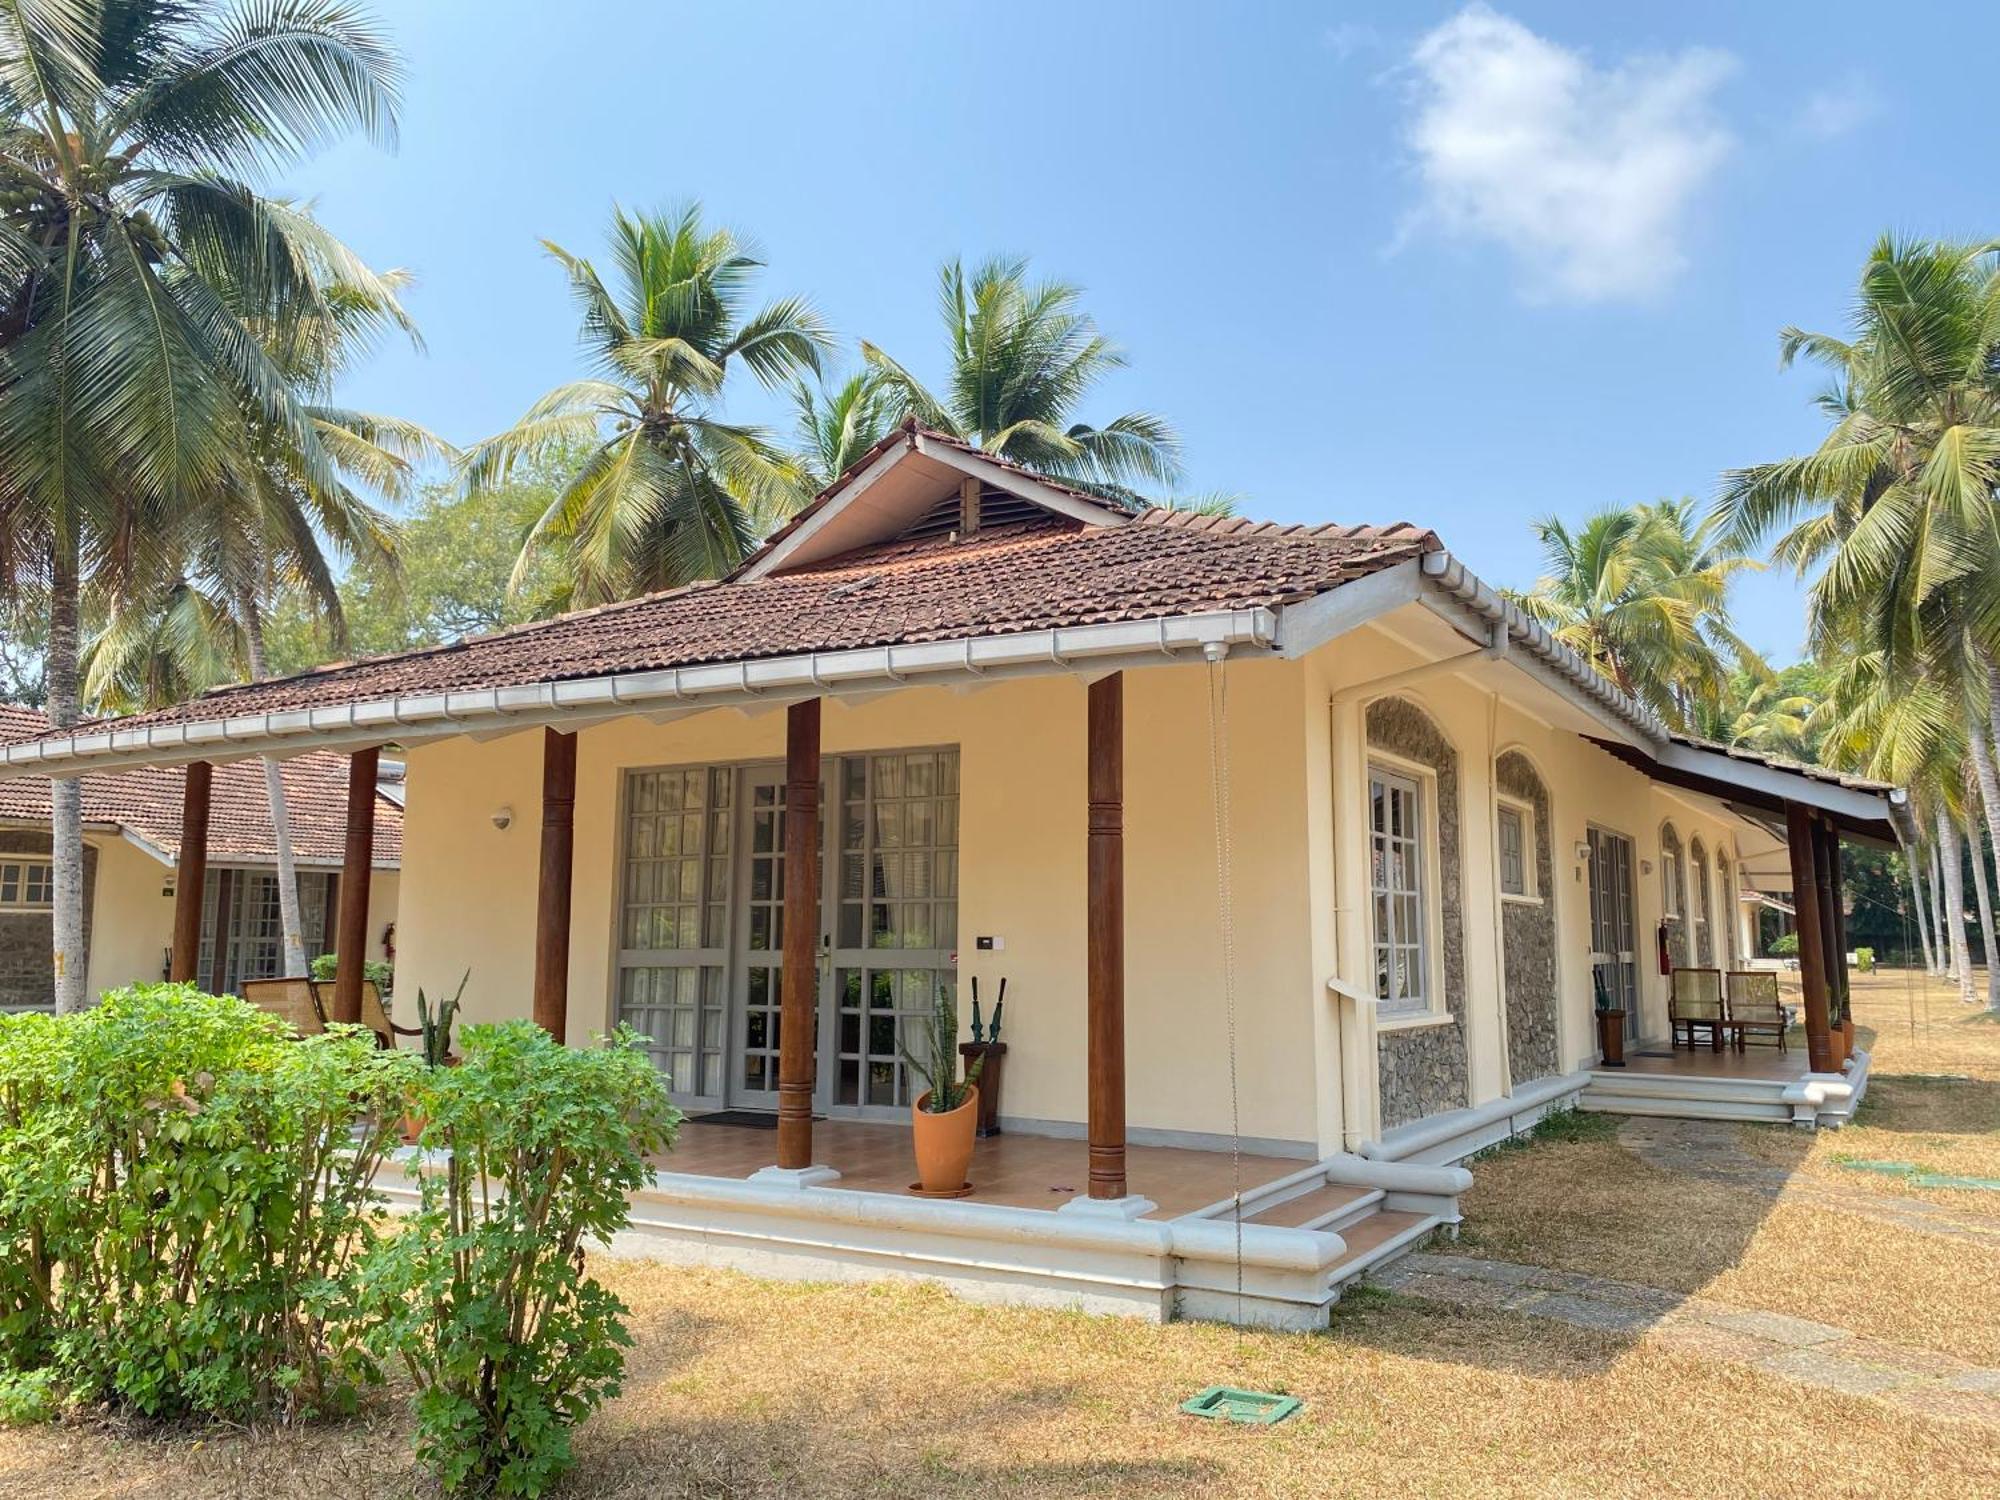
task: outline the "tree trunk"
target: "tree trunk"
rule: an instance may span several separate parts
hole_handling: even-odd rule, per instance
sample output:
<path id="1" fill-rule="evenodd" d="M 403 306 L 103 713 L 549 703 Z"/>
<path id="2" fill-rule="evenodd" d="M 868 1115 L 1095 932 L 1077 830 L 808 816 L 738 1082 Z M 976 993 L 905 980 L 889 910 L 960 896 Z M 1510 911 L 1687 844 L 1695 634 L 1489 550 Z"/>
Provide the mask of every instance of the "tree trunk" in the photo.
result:
<path id="1" fill-rule="evenodd" d="M 1931 901 L 1931 917 L 1938 972 L 1942 977 L 1953 977 L 1952 966 L 1955 954 L 1949 943 L 1949 934 L 1946 925 L 1942 859 L 1938 840 L 1934 838 L 1930 843 L 1929 853 L 1930 863 L 1928 885 Z M 1948 819 L 1940 811 L 1934 820 L 1941 826 L 1948 826 Z"/>
<path id="2" fill-rule="evenodd" d="M 87 1000 L 87 958 L 84 933 L 84 852 L 82 826 L 82 783 L 79 777 L 65 777 L 52 780 L 52 855 L 53 875 L 52 964 L 56 1013 L 67 1014 L 83 1009 Z M 58 527 L 52 553 L 50 620 L 45 666 L 48 716 L 53 729 L 70 730 L 80 719 L 79 670 L 80 561 L 78 540 Z"/>
<path id="3" fill-rule="evenodd" d="M 1919 936 L 1923 965 L 1927 974 L 1936 972 L 1936 964 L 1932 939 L 1928 923 L 1922 869 L 1921 847 L 1905 845 L 1902 851 L 1911 893 L 1916 928 Z"/>
<path id="4" fill-rule="evenodd" d="M 284 977 L 302 978 L 308 975 L 296 865 L 292 845 L 287 804 L 280 764 L 275 758 L 265 757 L 262 762 L 274 835 L 283 938 Z M 240 591 L 238 609 L 245 633 L 251 681 L 260 682 L 268 675 L 259 602 L 253 590 Z"/>
<path id="5" fill-rule="evenodd" d="M 1987 868 L 1983 832 L 1978 819 L 1968 816 L 1965 830 L 1976 892 L 1981 938 L 1981 956 L 1986 973 L 1989 1008 L 2000 1013 L 2000 968 L 1994 961 L 1993 911 L 1991 889 Z"/>
<path id="6" fill-rule="evenodd" d="M 1938 833 L 1938 851 L 1943 867 L 1941 884 L 1943 892 L 1945 925 L 1953 971 L 1962 1003 L 1976 1004 L 1973 992 L 1964 916 L 1964 899 L 1962 866 L 1957 829 L 1940 797 L 1935 816 Z"/>

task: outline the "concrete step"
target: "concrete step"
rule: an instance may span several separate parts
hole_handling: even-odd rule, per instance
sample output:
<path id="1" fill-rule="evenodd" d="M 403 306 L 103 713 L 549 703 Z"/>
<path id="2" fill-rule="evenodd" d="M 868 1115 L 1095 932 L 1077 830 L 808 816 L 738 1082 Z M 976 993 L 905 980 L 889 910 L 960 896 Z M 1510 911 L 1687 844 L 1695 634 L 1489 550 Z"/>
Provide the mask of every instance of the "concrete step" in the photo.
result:
<path id="1" fill-rule="evenodd" d="M 1578 1098 L 1578 1107 L 1586 1111 L 1637 1116 L 1773 1122 L 1787 1122 L 1793 1118 L 1792 1109 L 1776 1092 L 1765 1097 L 1734 1098 L 1641 1091 L 1604 1090 L 1588 1087 Z"/>
<path id="2" fill-rule="evenodd" d="M 1332 1284 L 1339 1288 L 1421 1246 L 1443 1222 L 1438 1216 L 1391 1210 L 1379 1210 L 1340 1230 L 1348 1252 L 1331 1270 Z"/>
<path id="3" fill-rule="evenodd" d="M 1345 1234 L 1347 1227 L 1374 1213 L 1385 1197 L 1383 1190 L 1328 1184 L 1313 1190 L 1246 1213 L 1245 1222 L 1282 1227 L 1331 1231 Z"/>

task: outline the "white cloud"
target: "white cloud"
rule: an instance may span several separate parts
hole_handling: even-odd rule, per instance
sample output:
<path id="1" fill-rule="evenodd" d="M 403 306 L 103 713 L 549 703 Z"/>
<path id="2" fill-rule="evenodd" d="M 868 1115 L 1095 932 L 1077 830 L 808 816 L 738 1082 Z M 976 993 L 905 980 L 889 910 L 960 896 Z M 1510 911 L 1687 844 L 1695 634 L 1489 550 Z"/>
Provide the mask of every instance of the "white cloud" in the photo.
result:
<path id="1" fill-rule="evenodd" d="M 1691 205 L 1730 153 L 1733 142 L 1714 112 L 1713 95 L 1735 64 L 1727 53 L 1695 47 L 1669 56 L 1636 56 L 1604 68 L 1481 3 L 1474 3 L 1423 37 L 1411 56 L 1416 112 L 1408 134 L 1426 197 L 1413 225 L 1498 242 L 1517 260 L 1527 296 L 1585 301 L 1644 298 L 1656 293 L 1685 267 L 1684 234 Z"/>
<path id="2" fill-rule="evenodd" d="M 1326 28 L 1322 35 L 1323 44 L 1344 63 L 1358 52 L 1372 50 L 1383 45 L 1384 39 L 1376 28 L 1366 23 L 1351 21 L 1343 21 Z"/>
<path id="3" fill-rule="evenodd" d="M 1804 102 L 1796 123 L 1801 133 L 1815 140 L 1830 141 L 1849 134 L 1880 114 L 1884 106 L 1880 95 L 1872 83 L 1858 73 L 1850 73 L 1835 86 L 1815 91 Z"/>

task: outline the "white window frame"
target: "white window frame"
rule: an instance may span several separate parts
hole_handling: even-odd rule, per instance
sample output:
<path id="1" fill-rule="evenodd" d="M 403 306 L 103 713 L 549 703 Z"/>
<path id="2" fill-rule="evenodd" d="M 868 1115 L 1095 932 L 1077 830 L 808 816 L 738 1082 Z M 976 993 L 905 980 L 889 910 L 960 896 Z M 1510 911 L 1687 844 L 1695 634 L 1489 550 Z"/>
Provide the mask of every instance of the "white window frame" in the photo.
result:
<path id="1" fill-rule="evenodd" d="M 1703 964 L 1701 953 L 1704 937 L 1708 937 L 1708 963 L 1712 965 L 1716 955 L 1713 937 L 1712 901 L 1708 887 L 1712 861 L 1706 844 L 1696 836 L 1689 840 L 1688 851 L 1690 962 L 1698 966 Z"/>
<path id="2" fill-rule="evenodd" d="M 1686 914 L 1685 859 L 1686 845 L 1675 830 L 1676 847 L 1670 850 L 1663 836 L 1660 845 L 1660 854 L 1662 885 L 1662 919 L 1671 923 L 1682 923 Z M 1663 825 L 1663 832 L 1672 825 Z"/>
<path id="3" fill-rule="evenodd" d="M 1377 890 L 1374 873 L 1373 783 L 1379 778 L 1407 784 L 1415 793 L 1418 830 L 1416 839 L 1417 873 L 1416 897 L 1419 914 L 1417 957 L 1422 989 L 1416 1000 L 1377 999 L 1378 1030 L 1442 1023 L 1451 1019 L 1444 1006 L 1439 957 L 1443 949 L 1441 886 L 1442 866 L 1439 842 L 1437 780 L 1435 768 L 1371 750 L 1367 763 L 1364 789 L 1365 833 L 1369 865 L 1368 915 L 1370 928 L 1370 963 L 1376 963 L 1380 944 L 1374 918 Z"/>
<path id="4" fill-rule="evenodd" d="M 1538 877 L 1539 828 L 1533 804 L 1511 795 L 1499 794 L 1496 799 L 1495 844 L 1495 879 L 1502 901 L 1540 906 L 1543 900 Z M 1504 848 L 1500 836 L 1501 817 L 1510 813 L 1518 819 L 1521 831 L 1522 890 L 1506 891 L 1504 881 Z"/>
<path id="5" fill-rule="evenodd" d="M 12 914 L 36 914 L 53 912 L 53 859 L 44 857 L 24 854 L 0 854 L 0 911 Z M 41 871 L 41 884 L 48 894 L 46 900 L 36 901 L 27 899 L 32 873 Z M 12 871 L 15 893 L 11 898 L 6 895 L 7 874 Z"/>

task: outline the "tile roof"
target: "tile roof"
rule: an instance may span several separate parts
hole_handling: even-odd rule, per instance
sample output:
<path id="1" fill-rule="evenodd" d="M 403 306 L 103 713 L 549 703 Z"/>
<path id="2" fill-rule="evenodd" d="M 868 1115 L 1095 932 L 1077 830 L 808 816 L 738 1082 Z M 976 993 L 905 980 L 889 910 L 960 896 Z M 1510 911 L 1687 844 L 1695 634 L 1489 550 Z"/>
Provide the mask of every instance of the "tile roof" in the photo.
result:
<path id="1" fill-rule="evenodd" d="M 1680 732 L 1671 732 L 1669 738 L 1674 742 L 1696 749 L 1711 752 L 1737 760 L 1855 790 L 1870 792 L 1887 792 L 1895 789 L 1893 783 L 1779 755 L 1756 751 Z"/>
<path id="2" fill-rule="evenodd" d="M 1064 516 L 988 529 L 970 537 L 893 541 L 755 580 L 702 583 L 417 652 L 325 667 L 293 677 L 218 689 L 188 703 L 115 721 L 121 729 L 388 699 L 397 696 L 580 679 L 620 673 L 1283 605 L 1440 548 L 1435 534 L 1414 526 L 1288 526 L 1226 520 L 1155 509 L 1117 526 L 1088 526 Z"/>
<path id="3" fill-rule="evenodd" d="M 172 857 L 179 852 L 183 770 L 145 767 L 83 777 L 85 824 L 123 828 Z M 281 763 L 296 858 L 307 865 L 339 864 L 344 852 L 347 758 L 334 753 L 304 753 Z M 216 766 L 212 783 L 209 844 L 210 861 L 257 864 L 276 860 L 262 762 L 250 760 Z M 0 821 L 47 823 L 52 813 L 48 778 L 24 777 L 0 782 Z M 401 864 L 403 814 L 390 799 L 377 797 L 374 860 L 377 868 L 397 868 Z M 47 731 L 47 719 L 39 711 L 0 703 L 0 742 L 35 737 Z"/>

